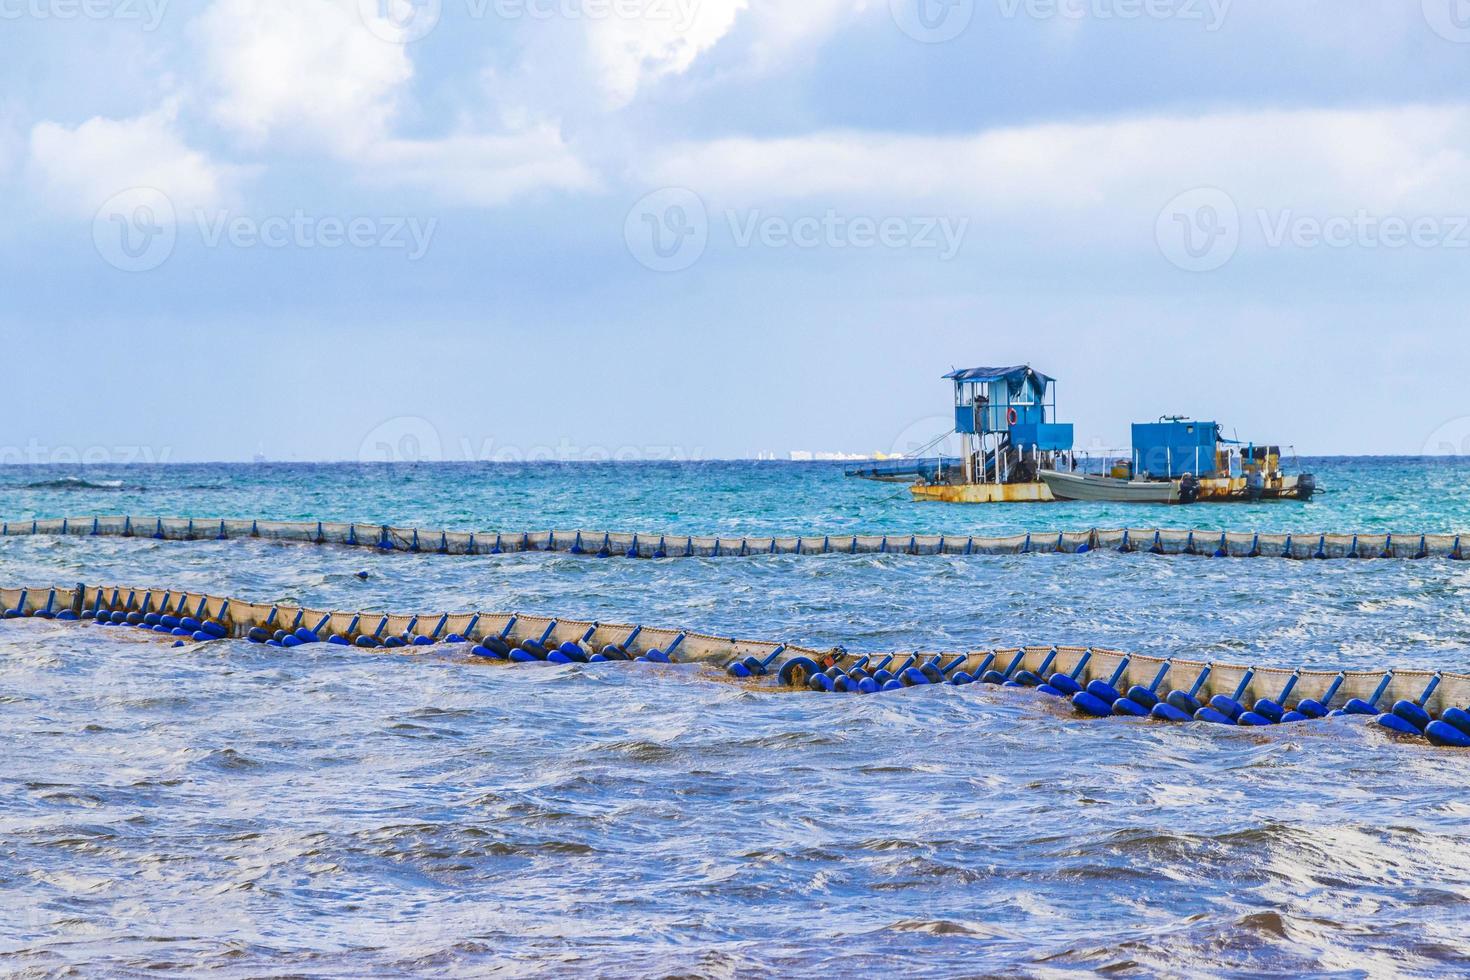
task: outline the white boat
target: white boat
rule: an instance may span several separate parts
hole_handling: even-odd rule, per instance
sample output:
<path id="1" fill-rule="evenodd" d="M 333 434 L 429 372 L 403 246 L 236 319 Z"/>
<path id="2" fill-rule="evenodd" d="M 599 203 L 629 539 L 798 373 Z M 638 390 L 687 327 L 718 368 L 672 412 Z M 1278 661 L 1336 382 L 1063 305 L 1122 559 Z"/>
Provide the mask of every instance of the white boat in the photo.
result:
<path id="1" fill-rule="evenodd" d="M 1069 473 L 1043 469 L 1039 475 L 1057 500 L 1172 504 L 1181 502 L 1180 481 L 1155 481 L 1118 479 L 1095 474 Z"/>

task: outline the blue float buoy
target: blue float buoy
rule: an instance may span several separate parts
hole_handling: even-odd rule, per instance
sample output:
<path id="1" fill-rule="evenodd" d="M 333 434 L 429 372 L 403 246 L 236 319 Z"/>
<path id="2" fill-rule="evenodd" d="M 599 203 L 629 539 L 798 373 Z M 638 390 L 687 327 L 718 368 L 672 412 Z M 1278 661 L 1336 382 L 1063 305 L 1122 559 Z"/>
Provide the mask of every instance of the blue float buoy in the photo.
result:
<path id="1" fill-rule="evenodd" d="M 1156 703 L 1150 710 L 1149 715 L 1158 720 L 1170 722 L 1187 722 L 1194 716 L 1183 711 L 1168 701 Z"/>
<path id="2" fill-rule="evenodd" d="M 1106 717 L 1111 715 L 1112 709 L 1112 702 L 1106 701 L 1094 694 L 1089 690 L 1083 690 L 1073 695 L 1071 700 L 1074 706 L 1081 712 L 1098 717 Z"/>
<path id="3" fill-rule="evenodd" d="M 1275 700 L 1267 698 L 1261 698 L 1256 701 L 1252 709 L 1254 713 L 1267 719 L 1273 723 L 1279 723 L 1286 712 L 1283 706 Z"/>
<path id="4" fill-rule="evenodd" d="M 1293 710 L 1284 712 L 1279 723 L 1286 724 L 1311 720 L 1311 717 L 1299 711 Z"/>
<path id="5" fill-rule="evenodd" d="M 1449 707 L 1441 715 L 1440 720 L 1458 729 L 1470 736 L 1470 713 L 1458 707 Z"/>
<path id="6" fill-rule="evenodd" d="M 1048 686 L 1065 696 L 1073 695 L 1082 691 L 1082 686 L 1073 678 L 1067 674 L 1056 673 L 1047 682 Z"/>
<path id="7" fill-rule="evenodd" d="M 1087 684 L 1083 692 L 1110 706 L 1122 697 L 1112 685 L 1099 679 L 1095 679 Z"/>
<path id="8" fill-rule="evenodd" d="M 1274 724 L 1272 720 L 1254 711 L 1243 711 L 1236 719 L 1236 724 L 1243 727 L 1254 726 L 1268 726 Z"/>
<path id="9" fill-rule="evenodd" d="M 1212 707 L 1205 706 L 1201 708 L 1194 716 L 1194 720 L 1216 724 L 1225 725 L 1234 725 L 1233 720 Z"/>
<path id="10" fill-rule="evenodd" d="M 1201 703 L 1189 693 L 1179 690 L 1171 691 L 1165 702 L 1176 710 L 1191 717 L 1202 708 Z"/>
<path id="11" fill-rule="evenodd" d="M 1299 702 L 1294 710 L 1298 713 L 1302 714 L 1310 718 L 1320 718 L 1325 716 L 1327 712 L 1326 706 L 1314 699 L 1304 699 Z"/>
<path id="12" fill-rule="evenodd" d="M 1432 719 L 1427 712 L 1418 703 L 1408 700 L 1399 700 L 1391 707 L 1391 713 L 1414 727 L 1416 731 L 1423 731 Z"/>
<path id="13" fill-rule="evenodd" d="M 1426 727 L 1424 733 L 1431 743 L 1438 746 L 1459 747 L 1470 747 L 1470 734 L 1453 724 L 1447 722 L 1442 719 L 1438 719 L 1430 722 Z"/>
<path id="14" fill-rule="evenodd" d="M 279 642 L 282 647 L 291 648 L 303 645 L 303 641 L 298 637 L 291 633 Z"/>
<path id="15" fill-rule="evenodd" d="M 523 649 L 517 648 L 510 651 L 509 658 L 512 662 L 521 663 L 525 663 L 538 662 L 543 659 Z"/>
<path id="16" fill-rule="evenodd" d="M 1244 707 L 1234 698 L 1221 694 L 1210 698 L 1209 707 L 1232 723 L 1244 713 Z"/>
<path id="17" fill-rule="evenodd" d="M 1154 705 L 1159 703 L 1159 699 L 1154 690 L 1140 685 L 1133 685 L 1122 700 L 1128 700 L 1136 703 L 1143 708 L 1146 714 Z"/>
<path id="18" fill-rule="evenodd" d="M 1147 717 L 1153 705 L 1146 706 L 1131 697 L 1123 697 L 1115 700 L 1110 707 L 1111 713 L 1116 716 L 1139 717 Z"/>
<path id="19" fill-rule="evenodd" d="M 305 627 L 299 627 L 293 634 L 301 643 L 306 644 L 319 642 L 320 638 L 317 633 Z"/>
<path id="20" fill-rule="evenodd" d="M 1400 734 L 1417 735 L 1421 734 L 1421 730 L 1415 725 L 1394 713 L 1385 713 L 1378 716 L 1375 721 L 1378 726 Z"/>
<path id="21" fill-rule="evenodd" d="M 926 685 L 930 683 L 929 679 L 920 669 L 913 667 L 908 667 L 901 672 L 897 679 L 902 687 L 906 687 L 922 685 Z"/>
<path id="22" fill-rule="evenodd" d="M 336 634 L 332 634 L 327 640 L 326 642 L 331 645 L 350 646 L 349 641 L 343 636 Z"/>
<path id="23" fill-rule="evenodd" d="M 1039 686 L 1037 689 L 1038 692 L 1051 697 L 1063 698 L 1068 696 L 1065 692 L 1048 683 Z"/>
<path id="24" fill-rule="evenodd" d="M 415 635 L 411 641 L 411 645 L 418 646 L 422 646 L 433 645 L 434 641 L 430 637 L 422 635 Z"/>

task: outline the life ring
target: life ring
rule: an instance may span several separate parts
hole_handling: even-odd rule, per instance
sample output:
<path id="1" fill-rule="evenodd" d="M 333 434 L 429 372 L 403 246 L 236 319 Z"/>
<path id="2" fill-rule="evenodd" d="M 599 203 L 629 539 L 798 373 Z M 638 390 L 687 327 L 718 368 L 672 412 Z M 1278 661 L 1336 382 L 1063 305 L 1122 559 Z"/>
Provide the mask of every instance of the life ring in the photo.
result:
<path id="1" fill-rule="evenodd" d="M 1007 409 L 1008 423 L 1013 426 L 1018 423 L 1019 416 L 1015 408 L 1013 407 Z"/>

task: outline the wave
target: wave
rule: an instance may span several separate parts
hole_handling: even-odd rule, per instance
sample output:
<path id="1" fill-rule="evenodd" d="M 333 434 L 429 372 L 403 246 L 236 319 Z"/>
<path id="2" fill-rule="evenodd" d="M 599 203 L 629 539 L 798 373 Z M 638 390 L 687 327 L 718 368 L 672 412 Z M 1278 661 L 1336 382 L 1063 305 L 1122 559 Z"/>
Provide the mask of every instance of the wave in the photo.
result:
<path id="1" fill-rule="evenodd" d="M 141 490 L 146 488 L 140 487 L 129 487 L 119 480 L 106 480 L 95 482 L 79 477 L 62 477 L 54 479 L 29 483 L 22 486 L 27 489 L 95 490 L 113 491 L 130 490 Z"/>

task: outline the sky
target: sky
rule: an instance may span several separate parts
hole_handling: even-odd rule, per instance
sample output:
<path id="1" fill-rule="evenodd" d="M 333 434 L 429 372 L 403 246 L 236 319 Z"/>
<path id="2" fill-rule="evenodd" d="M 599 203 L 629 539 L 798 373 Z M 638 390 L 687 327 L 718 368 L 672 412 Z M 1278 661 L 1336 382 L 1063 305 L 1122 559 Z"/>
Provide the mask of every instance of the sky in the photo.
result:
<path id="1" fill-rule="evenodd" d="M 1126 446 L 1129 423 L 1174 413 L 1221 421 L 1227 432 L 1316 454 L 1470 453 L 1470 0 L 318 0 L 0 0 L 0 336 L 7 363 L 0 462 L 600 458 L 724 458 L 793 451 L 905 452 L 949 426 L 951 367 L 1028 363 L 1058 379 L 1059 414 L 1084 447 Z"/>

